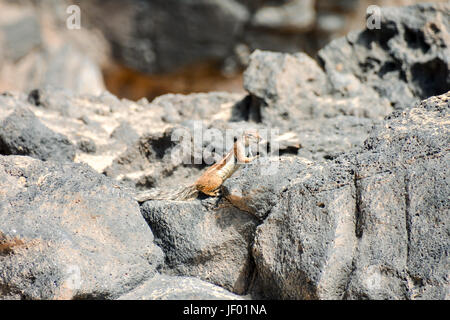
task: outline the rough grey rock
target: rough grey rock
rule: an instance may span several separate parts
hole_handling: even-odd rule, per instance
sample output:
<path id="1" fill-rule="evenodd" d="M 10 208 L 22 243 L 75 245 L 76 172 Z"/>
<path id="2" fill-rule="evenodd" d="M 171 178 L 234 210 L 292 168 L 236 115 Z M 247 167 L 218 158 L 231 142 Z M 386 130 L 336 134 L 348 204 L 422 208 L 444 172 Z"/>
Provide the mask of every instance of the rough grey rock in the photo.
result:
<path id="1" fill-rule="evenodd" d="M 296 176 L 292 175 L 292 182 L 285 192 L 279 195 L 278 201 L 262 225 L 257 228 L 253 250 L 257 276 L 252 290 L 256 296 L 275 299 L 342 299 L 347 281 L 351 270 L 356 239 L 355 232 L 355 217 L 354 188 L 351 174 L 343 167 L 323 164 L 304 169 L 298 168 Z"/>
<path id="2" fill-rule="evenodd" d="M 299 121 L 298 124 L 299 129 L 296 131 L 301 147 L 298 151 L 298 156 L 304 157 L 308 159 L 317 161 L 334 159 L 340 154 L 361 146 L 364 141 L 368 136 L 373 126 L 381 120 L 378 120 L 353 116 L 338 116 L 333 118 L 316 119 Z"/>
<path id="3" fill-rule="evenodd" d="M 449 215 L 449 175 L 450 159 L 448 146 L 450 142 L 450 127 L 447 120 L 450 113 L 450 92 L 443 95 L 427 99 L 414 108 L 401 112 L 397 112 L 388 117 L 385 124 L 374 131 L 364 145 L 365 152 L 356 155 L 357 219 L 356 234 L 359 238 L 357 250 L 354 261 L 354 269 L 349 280 L 346 297 L 352 299 L 449 299 L 449 278 L 448 269 L 450 220 Z"/>
<path id="4" fill-rule="evenodd" d="M 290 182 L 296 175 L 301 168 L 305 168 L 313 163 L 309 160 L 296 157 L 284 157 L 280 158 L 274 157 L 266 157 L 255 161 L 238 171 L 223 184 L 223 192 L 225 197 L 235 206 L 241 210 L 255 215 L 259 220 L 264 220 L 272 208 L 279 200 L 279 195 L 285 191 Z"/>
<path id="5" fill-rule="evenodd" d="M 381 8 L 380 16 L 380 29 L 366 29 L 361 32 L 351 32 L 346 37 L 335 40 L 319 51 L 318 56 L 327 73 L 328 79 L 333 91 L 348 96 L 360 94 L 360 90 L 356 84 L 358 80 L 375 89 L 379 95 L 387 98 L 396 109 L 402 109 L 408 107 L 412 104 L 428 97 L 445 93 L 450 89 L 450 4 L 446 3 L 433 4 L 428 3 L 405 7 L 393 8 Z"/>
<path id="6" fill-rule="evenodd" d="M 169 160 L 175 146 L 170 139 L 170 131 L 181 125 L 190 130 L 198 120 L 205 128 L 232 129 L 269 126 L 296 133 L 301 145 L 298 156 L 322 162 L 312 162 L 298 157 L 282 158 L 276 175 L 265 175 L 276 158 L 265 159 L 246 166 L 224 184 L 224 199 L 198 199 L 192 202 L 147 201 L 141 210 L 166 256 L 161 270 L 171 275 L 195 276 L 239 294 L 250 292 L 257 297 L 287 299 L 449 299 L 448 256 L 449 241 L 448 196 L 449 94 L 428 99 L 412 109 L 404 108 L 408 103 L 448 89 L 448 6 L 421 5 L 395 11 L 396 15 L 383 10 L 382 30 L 353 33 L 329 45 L 319 56 L 325 72 L 309 56 L 257 51 L 251 57 L 244 81 L 249 97 L 220 93 L 162 96 L 151 103 L 120 100 L 108 93 L 97 96 L 74 94 L 65 90 L 39 89 L 29 94 L 5 94 L 0 96 L 0 118 L 21 129 L 11 131 L 19 134 L 31 122 L 40 121 L 44 137 L 65 136 L 76 151 L 74 162 L 85 162 L 99 172 L 141 188 L 162 187 L 192 183 L 204 165 L 185 166 Z M 84 165 L 45 163 L 27 158 L 7 156 L 0 159 L 0 195 L 0 295 L 4 298 L 159 298 L 196 297 L 199 291 L 181 293 L 166 275 L 151 279 L 162 259 L 162 253 L 153 243 L 152 235 L 139 216 L 138 205 L 117 186 Z M 150 52 L 150 46 L 130 49 L 128 58 Z M 73 289 L 79 274 L 82 278 L 81 287 Z M 215 149 L 223 151 L 218 143 L 212 143 Z M 208 4 L 226 6 L 225 1 Z M 400 109 L 386 118 L 393 108 Z"/>
<path id="7" fill-rule="evenodd" d="M 303 148 L 299 151 L 299 155 L 315 160 L 323 158 L 334 158 L 336 154 L 348 150 L 359 145 L 367 138 L 370 128 L 391 112 L 394 108 L 401 109 L 430 96 L 443 93 L 450 89 L 449 43 L 449 4 L 424 4 L 408 7 L 383 9 L 381 13 L 381 29 L 377 29 L 351 33 L 346 37 L 333 41 L 319 52 L 319 60 L 325 72 L 310 58 L 304 54 L 294 55 L 256 50 L 250 57 L 249 65 L 244 74 L 244 87 L 249 93 L 248 103 L 253 119 L 267 125 L 295 131 Z"/>
<path id="8" fill-rule="evenodd" d="M 249 250 L 253 238 L 256 225 L 256 219 L 232 206 L 224 204 L 217 206 L 213 203 L 218 199 L 211 198 L 202 201 L 198 200 L 188 202 L 182 201 L 147 201 L 141 207 L 142 213 L 155 235 L 155 241 L 163 250 L 165 254 L 165 263 L 164 272 L 173 275 L 194 276 L 206 281 L 218 285 L 235 293 L 241 294 L 245 293 L 249 284 L 251 273 L 253 269 Z"/>
<path id="9" fill-rule="evenodd" d="M 244 74 L 244 87 L 249 93 L 248 104 L 253 118 L 268 126 L 280 127 L 287 131 L 292 130 L 296 132 L 302 146 L 297 155 L 314 160 L 335 158 L 338 154 L 358 146 L 366 139 L 371 128 L 394 109 L 403 109 L 427 97 L 447 92 L 450 88 L 450 71 L 449 59 L 450 53 L 449 16 L 450 8 L 448 4 L 424 4 L 400 8 L 387 8 L 381 10 L 381 29 L 366 29 L 360 32 L 351 32 L 345 37 L 333 41 L 319 52 L 319 61 L 325 72 L 310 58 L 304 54 L 294 55 L 256 50 L 250 57 L 249 65 Z"/>
<path id="10" fill-rule="evenodd" d="M 448 299 L 449 212 L 448 205 L 449 182 L 448 173 L 450 162 L 448 147 L 450 140 L 450 129 L 446 120 L 450 110 L 450 92 L 443 95 L 430 98 L 413 108 L 392 114 L 372 132 L 360 151 L 348 153 L 328 163 L 318 163 L 306 168 L 300 168 L 264 222 L 257 228 L 253 252 L 257 274 L 252 290 L 257 294 L 267 297 L 284 299 Z"/>
<path id="11" fill-rule="evenodd" d="M 168 123 L 182 123 L 188 120 L 190 121 L 197 120 L 220 120 L 227 121 L 246 120 L 233 113 L 235 105 L 239 103 L 243 98 L 241 94 L 233 94 L 222 92 L 213 92 L 209 93 L 199 93 L 186 95 L 178 94 L 168 94 L 155 98 L 151 103 L 162 107 L 163 111 L 162 120 Z"/>
<path id="12" fill-rule="evenodd" d="M 139 206 L 130 196 L 114 186 L 111 180 L 97 173 L 85 165 L 69 163 L 63 164 L 42 161 L 22 156 L 0 156 L 0 299 L 79 299 L 116 298 L 131 290 L 154 275 L 163 258 L 161 250 L 153 242 L 153 235 L 140 213 Z"/>
<path id="13" fill-rule="evenodd" d="M 189 183 L 189 179 L 199 174 L 199 169 L 194 166 L 182 165 L 181 160 L 177 161 L 173 161 L 172 154 L 177 143 L 172 140 L 173 127 L 164 131 L 142 135 L 137 141 L 132 143 L 124 152 L 118 155 L 104 171 L 106 175 L 114 178 L 123 184 L 140 189 L 152 188 L 158 186 L 168 188 L 172 187 L 181 183 Z"/>
<path id="14" fill-rule="evenodd" d="M 170 276 L 158 274 L 134 290 L 120 297 L 119 300 L 241 300 L 242 298 L 222 288 L 196 278 L 190 277 Z"/>
<path id="15" fill-rule="evenodd" d="M 0 113 L 0 154 L 7 155 L 26 155 L 43 160 L 68 161 L 72 161 L 75 156 L 75 146 L 64 136 L 51 130 L 47 127 L 28 109 L 24 107 L 19 107 L 10 112 L 7 111 L 7 106 L 0 105 L 0 109 L 4 109 Z"/>
<path id="16" fill-rule="evenodd" d="M 185 95 L 175 94 L 168 94 L 157 98 L 150 104 L 139 108 L 140 113 L 153 113 L 153 128 L 160 124 L 160 130 L 151 132 L 137 115 L 134 119 L 128 118 L 129 127 L 141 127 L 141 131 L 133 130 L 140 133 L 139 139 L 127 144 L 126 150 L 114 158 L 111 164 L 103 170 L 105 174 L 118 180 L 141 189 L 156 187 L 169 189 L 183 184 L 187 185 L 192 183 L 201 173 L 205 166 L 213 164 L 230 150 L 234 142 L 233 138 L 239 135 L 245 130 L 251 128 L 265 129 L 262 124 L 251 121 L 251 111 L 242 95 L 218 92 Z M 282 140 L 280 144 L 280 152 L 289 153 L 296 153 L 298 148 L 293 141 Z M 123 106 L 120 110 L 127 112 L 127 107 Z M 204 151 L 207 147 L 211 154 Z M 280 130 L 280 136 L 285 132 Z"/>
<path id="17" fill-rule="evenodd" d="M 0 95 L 0 119 L 7 118 L 12 110 L 26 108 L 31 110 L 42 124 L 57 134 L 65 136 L 74 147 L 76 152 L 74 161 L 87 163 L 97 171 L 113 178 L 124 185 L 140 188 L 159 187 L 164 178 L 164 187 L 191 183 L 205 166 L 203 160 L 214 161 L 203 154 L 203 148 L 209 145 L 219 157 L 230 150 L 232 143 L 232 136 L 227 137 L 224 133 L 227 129 L 235 133 L 261 124 L 247 122 L 248 111 L 241 95 L 222 93 L 217 93 L 161 96 L 151 103 L 136 103 L 125 99 L 121 100 L 106 92 L 99 96 L 79 95 L 67 90 L 48 87 L 30 91 L 27 97 L 23 94 L 8 94 Z M 172 138 L 172 133 L 179 129 L 189 133 L 196 147 L 193 154 L 186 154 L 186 162 L 183 154 L 178 158 L 172 157 L 179 145 Z M 216 141 L 207 134 L 213 130 L 222 133 L 228 143 L 221 140 Z M 30 126 L 22 120 L 14 126 Z M 194 139 L 194 131 L 204 136 Z M 289 143 L 279 147 L 289 149 Z M 18 131 L 14 135 L 21 136 Z"/>
<path id="18" fill-rule="evenodd" d="M 352 96 L 335 95 L 330 89 L 326 74 L 313 59 L 303 53 L 298 53 L 294 55 L 256 50 L 251 54 L 249 66 L 244 73 L 244 87 L 250 94 L 259 109 L 261 121 L 267 125 L 287 126 L 291 129 L 297 127 L 297 121 L 320 118 L 331 118 L 343 115 L 375 119 L 381 119 L 392 111 L 388 100 L 379 97 L 377 93 L 370 87 L 355 79 L 354 88 L 356 93 Z"/>
<path id="19" fill-rule="evenodd" d="M 386 98 L 380 98 L 372 88 L 355 79 L 355 85 L 358 89 L 358 95 L 344 97 L 332 93 L 327 82 L 327 76 L 313 59 L 302 53 L 293 55 L 273 52 L 267 52 L 256 50 L 250 57 L 249 66 L 244 74 L 244 86 L 250 95 L 248 99 L 248 113 L 250 118 L 267 126 L 280 128 L 284 131 L 292 131 L 297 134 L 302 147 L 298 154 L 309 159 L 318 160 L 325 158 L 333 158 L 336 154 L 350 149 L 362 144 L 372 126 L 393 110 Z"/>
<path id="20" fill-rule="evenodd" d="M 311 118 L 314 111 L 312 103 L 308 102 L 315 96 L 321 95 L 326 92 L 326 79 L 325 75 L 318 65 L 309 57 L 303 53 L 299 53 L 294 55 L 256 50 L 252 54 L 250 58 L 250 63 L 244 74 L 244 88 L 254 97 L 261 101 L 260 113 L 262 123 L 278 125 L 284 120 L 285 122 L 289 119 L 295 120 Z"/>
<path id="21" fill-rule="evenodd" d="M 43 125 L 55 133 L 66 137 L 75 148 L 75 162 L 85 162 L 100 173 L 104 172 L 119 156 L 136 143 L 141 135 L 164 131 L 165 124 L 161 121 L 162 108 L 156 105 L 150 108 L 127 100 L 120 100 L 111 94 L 106 92 L 98 96 L 77 94 L 71 91 L 48 87 L 34 90 L 27 95 L 23 94 L 8 94 L 0 95 L 0 119 L 7 118 L 13 110 L 24 108 L 31 110 Z M 29 126 L 22 118 L 21 122 L 15 122 L 15 126 L 20 127 Z M 16 129 L 15 136 L 21 136 Z"/>

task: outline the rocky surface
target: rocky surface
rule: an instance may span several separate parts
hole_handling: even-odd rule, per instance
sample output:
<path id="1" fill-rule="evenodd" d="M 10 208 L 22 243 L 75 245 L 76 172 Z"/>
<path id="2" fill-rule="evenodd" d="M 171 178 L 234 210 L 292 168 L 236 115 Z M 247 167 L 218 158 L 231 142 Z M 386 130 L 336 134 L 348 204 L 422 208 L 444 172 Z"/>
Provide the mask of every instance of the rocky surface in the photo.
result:
<path id="1" fill-rule="evenodd" d="M 239 209 L 257 217 L 262 222 L 270 212 L 272 208 L 279 200 L 279 195 L 286 191 L 287 187 L 300 170 L 310 166 L 314 163 L 307 159 L 299 157 L 274 157 L 270 158 L 263 158 L 245 167 L 226 181 L 223 186 L 223 194 L 226 199 Z"/>
<path id="2" fill-rule="evenodd" d="M 368 6 L 396 6 L 424 2 L 416 0 L 352 0 L 329 1 L 325 0 L 242 1 L 232 0 L 197 0 L 193 1 L 161 0 L 148 2 L 139 0 L 120 2 L 109 0 L 62 0 L 20 1 L 0 0 L 0 92 L 7 91 L 27 92 L 35 88 L 49 85 L 71 90 L 76 93 L 100 94 L 106 87 L 118 96 L 139 99 L 143 97 L 153 98 L 167 92 L 178 92 L 182 93 L 217 90 L 229 90 L 242 93 L 242 70 L 248 65 L 250 52 L 257 49 L 293 53 L 304 51 L 313 56 L 329 41 L 345 34 L 349 31 L 363 28 Z M 73 20 L 73 4 L 80 8 L 80 28 L 72 29 L 68 27 Z M 392 59 L 390 63 L 381 69 L 382 73 L 398 72 L 398 59 Z M 363 61 L 365 68 L 376 70 L 383 66 L 374 56 L 375 60 Z M 414 27 L 411 36 L 406 41 L 420 46 L 421 39 L 414 40 Z M 413 79 L 422 71 L 419 65 L 411 69 Z M 430 26 L 431 35 L 438 30 Z"/>
<path id="3" fill-rule="evenodd" d="M 0 297 L 9 299 L 111 299 L 129 291 L 156 273 L 156 269 L 162 262 L 163 256 L 160 248 L 153 244 L 153 235 L 141 215 L 137 204 L 129 195 L 114 187 L 113 182 L 85 165 L 69 163 L 45 162 L 28 157 L 16 156 L 0 156 Z"/>
<path id="4" fill-rule="evenodd" d="M 26 108 L 22 107 L 18 107 L 4 117 L 0 117 L 0 154 L 7 154 L 26 155 L 43 160 L 47 160 L 52 159 L 58 161 L 72 161 L 75 156 L 75 147 L 66 137 L 51 130 L 47 127 L 35 116 L 33 112 Z"/>
<path id="5" fill-rule="evenodd" d="M 29 92 L 0 94 L 0 194 L 0 299 L 203 299 L 207 298 L 234 299 L 246 294 L 253 298 L 294 299 L 449 299 L 448 257 L 449 239 L 449 103 L 448 60 L 449 36 L 447 6 L 420 5 L 385 14 L 381 25 L 392 31 L 386 39 L 375 31 L 361 31 L 331 43 L 320 52 L 319 64 L 304 53 L 288 54 L 256 50 L 250 57 L 243 85 L 249 94 L 207 93 L 162 96 L 151 102 L 122 100 L 107 92 L 95 96 L 45 86 Z M 241 169 L 223 184 L 221 197 L 200 197 L 192 201 L 147 201 L 139 205 L 132 197 L 135 191 L 156 188 L 167 190 L 192 183 L 214 157 L 204 152 L 213 150 L 218 154 L 228 151 L 234 135 L 249 127 L 277 132 L 263 143 L 270 151 Z M 389 91 L 384 83 L 403 91 Z M 430 79 L 429 74 L 444 76 Z"/>
<path id="6" fill-rule="evenodd" d="M 422 4 L 414 6 L 401 8 L 382 8 L 380 15 L 380 29 L 367 29 L 362 32 L 351 32 L 346 37 L 333 41 L 319 52 L 319 58 L 327 74 L 333 92 L 351 96 L 360 94 L 359 80 L 374 89 L 380 96 L 387 98 L 395 109 L 403 109 L 427 97 L 446 93 L 450 86 L 450 49 L 448 45 L 450 28 L 450 8 L 448 4 Z"/>
<path id="7" fill-rule="evenodd" d="M 244 74 L 244 86 L 250 96 L 250 116 L 268 126 L 274 126 L 296 132 L 303 147 L 298 154 L 311 159 L 332 158 L 338 153 L 360 145 L 366 138 L 372 126 L 395 109 L 403 109 L 427 97 L 444 93 L 450 90 L 449 38 L 450 28 L 448 24 L 450 8 L 448 4 L 424 4 L 399 9 L 381 8 L 380 29 L 367 29 L 361 32 L 353 32 L 345 37 L 333 41 L 318 52 L 320 65 L 303 53 L 291 54 L 256 51 L 250 56 L 249 65 Z"/>
<path id="8" fill-rule="evenodd" d="M 157 275 L 131 292 L 119 297 L 119 300 L 241 300 L 242 297 L 231 293 L 224 289 L 193 277 L 181 277 L 162 275 Z"/>
<path id="9" fill-rule="evenodd" d="M 239 294 L 244 294 L 247 290 L 251 276 L 252 263 L 249 251 L 256 226 L 256 219 L 232 206 L 211 204 L 208 200 L 187 202 L 183 201 L 146 201 L 142 207 L 142 213 L 156 237 L 156 242 L 163 250 L 165 254 L 165 271 L 170 274 L 194 276 L 215 284 Z"/>
<path id="10" fill-rule="evenodd" d="M 302 53 L 293 55 L 274 52 L 264 52 L 257 50 L 250 57 L 249 66 L 244 74 L 244 86 L 249 93 L 249 113 L 251 119 L 256 119 L 266 126 L 280 128 L 284 131 L 292 131 L 296 133 L 302 146 L 299 155 L 314 160 L 333 157 L 337 153 L 348 150 L 361 144 L 367 136 L 371 126 L 379 121 L 393 110 L 386 98 L 379 97 L 373 89 L 358 81 L 358 95 L 348 96 L 333 93 L 329 87 L 328 76 L 313 59 Z"/>
<path id="11" fill-rule="evenodd" d="M 449 156 L 450 128 L 448 122 L 450 107 L 450 92 L 446 94 L 428 99 L 414 108 L 390 115 L 383 127 L 378 127 L 366 142 L 364 148 L 366 152 L 356 155 L 356 193 L 357 215 L 356 236 L 360 239 L 347 291 L 347 298 L 393 299 L 448 299 L 449 214 L 448 205 L 449 170 L 450 160 Z"/>
<path id="12" fill-rule="evenodd" d="M 346 154 L 327 164 L 317 164 L 305 169 L 300 167 L 297 174 L 272 208 L 269 215 L 257 229 L 253 251 L 258 276 L 254 287 L 265 297 L 290 299 L 448 299 L 448 244 L 449 236 L 448 185 L 450 127 L 447 121 L 450 109 L 450 93 L 426 100 L 414 108 L 391 114 L 385 122 L 372 132 L 359 152 Z"/>

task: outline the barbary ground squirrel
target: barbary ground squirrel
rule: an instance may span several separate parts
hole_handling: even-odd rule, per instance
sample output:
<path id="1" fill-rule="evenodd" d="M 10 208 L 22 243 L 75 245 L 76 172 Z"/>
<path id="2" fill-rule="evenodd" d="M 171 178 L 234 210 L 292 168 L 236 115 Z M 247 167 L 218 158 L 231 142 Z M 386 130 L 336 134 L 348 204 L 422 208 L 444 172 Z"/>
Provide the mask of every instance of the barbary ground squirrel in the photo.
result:
<path id="1" fill-rule="evenodd" d="M 248 130 L 243 133 L 241 137 L 237 139 L 232 148 L 221 160 L 210 167 L 196 180 L 194 184 L 173 191 L 159 190 L 150 190 L 141 192 L 134 196 L 138 202 L 144 202 L 148 200 L 192 200 L 196 198 L 200 192 L 209 196 L 218 196 L 220 192 L 220 188 L 223 183 L 227 179 L 244 163 L 249 163 L 259 156 L 250 157 L 246 157 L 245 152 L 245 148 L 255 143 L 259 142 L 261 138 L 256 130 Z"/>

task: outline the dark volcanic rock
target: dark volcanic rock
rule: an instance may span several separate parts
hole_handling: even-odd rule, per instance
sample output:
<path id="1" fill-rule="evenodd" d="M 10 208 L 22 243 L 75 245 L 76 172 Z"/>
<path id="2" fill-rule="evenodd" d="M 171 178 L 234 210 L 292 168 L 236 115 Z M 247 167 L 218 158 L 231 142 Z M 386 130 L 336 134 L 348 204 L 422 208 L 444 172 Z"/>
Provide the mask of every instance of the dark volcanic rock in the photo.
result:
<path id="1" fill-rule="evenodd" d="M 414 103 L 431 96 L 442 94 L 450 90 L 450 3 L 436 4 L 426 3 L 412 6 L 396 8 L 382 8 L 380 15 L 380 29 L 367 29 L 361 32 L 351 32 L 345 37 L 333 41 L 322 49 L 319 53 L 319 57 L 327 73 L 328 78 L 333 91 L 346 95 L 359 94 L 353 84 L 357 79 L 373 88 L 382 96 L 387 98 L 396 109 L 404 109 Z"/>
<path id="2" fill-rule="evenodd" d="M 18 107 L 4 119 L 0 123 L 0 154 L 9 155 L 26 155 L 43 160 L 72 161 L 75 156 L 75 146 L 64 136 L 51 130 L 47 127 L 27 108 Z"/>
<path id="3" fill-rule="evenodd" d="M 223 188 L 224 196 L 235 206 L 242 210 L 250 213 L 256 216 L 259 220 L 264 220 L 271 209 L 279 200 L 279 195 L 285 191 L 290 182 L 297 174 L 301 170 L 312 164 L 310 160 L 294 157 L 286 157 L 278 159 L 273 157 L 271 158 L 265 158 L 255 161 L 241 169 L 223 184 Z"/>
<path id="4" fill-rule="evenodd" d="M 277 202 L 264 222 L 257 230 L 253 250 L 257 273 L 256 281 L 252 290 L 256 296 L 261 295 L 266 298 L 281 299 L 341 299 L 350 273 L 356 243 L 355 228 L 355 214 L 354 189 L 351 172 L 344 167 L 321 164 L 305 169 L 300 168 L 285 192 L 280 195 Z"/>
<path id="5" fill-rule="evenodd" d="M 227 121 L 246 120 L 241 117 L 237 117 L 233 112 L 233 107 L 243 98 L 241 94 L 233 94 L 222 92 L 212 92 L 208 93 L 198 93 L 186 95 L 176 94 L 168 94 L 155 98 L 152 102 L 152 104 L 160 106 L 164 109 L 162 119 L 168 123 L 181 123 L 185 121 L 202 120 L 222 120 Z"/>
<path id="6" fill-rule="evenodd" d="M 129 196 L 114 186 L 111 180 L 95 172 L 87 166 L 72 163 L 60 164 L 45 162 L 22 156 L 0 156 L 0 299 L 52 299 L 115 298 L 131 290 L 155 274 L 155 270 L 162 261 L 162 252 L 153 242 L 153 235 L 141 215 L 137 203 Z"/>
<path id="7" fill-rule="evenodd" d="M 296 121 L 302 119 L 307 119 L 311 118 L 316 110 L 315 101 L 315 97 L 322 95 L 327 92 L 327 85 L 325 75 L 317 63 L 304 53 L 300 53 L 293 55 L 274 52 L 266 52 L 257 50 L 250 56 L 250 64 L 244 74 L 244 87 L 253 97 L 261 101 L 260 113 L 262 122 L 266 124 L 271 124 L 279 126 L 284 122 Z"/>
<path id="8" fill-rule="evenodd" d="M 373 88 L 365 85 L 355 78 L 353 85 L 357 93 L 352 96 L 344 96 L 332 93 L 327 82 L 327 76 L 313 59 L 302 53 L 293 55 L 273 52 L 256 51 L 250 56 L 250 64 L 244 74 L 244 86 L 250 94 L 248 101 L 250 114 L 257 114 L 253 118 L 266 126 L 279 128 L 283 131 L 292 131 L 296 133 L 302 146 L 298 154 L 313 160 L 332 158 L 338 153 L 349 150 L 354 147 L 361 145 L 367 136 L 372 126 L 393 110 L 386 98 L 380 98 Z"/>
<path id="9" fill-rule="evenodd" d="M 447 121 L 450 111 L 450 93 L 430 98 L 414 108 L 392 114 L 372 132 L 361 151 L 344 155 L 327 164 L 318 163 L 308 168 L 298 167 L 298 172 L 271 211 L 267 219 L 257 229 L 253 251 L 257 272 L 257 279 L 253 291 L 266 297 L 288 299 L 448 299 L 449 214 L 448 207 L 450 156 L 449 158 L 450 130 Z"/>
<path id="10" fill-rule="evenodd" d="M 212 202 L 217 201 L 213 198 L 209 200 L 185 202 L 181 201 L 147 201 L 141 206 L 142 214 L 149 224 L 155 236 L 156 242 L 163 250 L 165 254 L 165 265 L 164 272 L 175 275 L 194 276 L 222 287 L 239 294 L 245 293 L 249 284 L 252 268 L 252 264 L 249 251 L 257 223 L 255 218 L 229 205 L 224 207 L 215 207 Z"/>
<path id="11" fill-rule="evenodd" d="M 319 61 L 324 70 L 312 59 L 301 52 L 295 55 L 255 50 L 250 57 L 249 65 L 244 74 L 244 87 L 249 93 L 248 104 L 254 119 L 266 125 L 296 132 L 302 147 L 297 154 L 313 160 L 332 159 L 338 154 L 358 146 L 366 139 L 372 126 L 378 123 L 394 109 L 403 109 L 425 98 L 447 92 L 450 88 L 450 4 L 424 4 L 410 7 L 381 9 L 381 29 L 369 29 L 359 32 L 352 32 L 345 37 L 333 41 L 319 52 Z"/>
<path id="12" fill-rule="evenodd" d="M 239 300 L 243 298 L 230 292 L 222 288 L 196 278 L 190 277 L 160 275 L 158 274 L 134 290 L 120 297 L 119 300 Z"/>
<path id="13" fill-rule="evenodd" d="M 358 248 L 354 261 L 354 267 L 348 285 L 346 297 L 353 299 L 448 299 L 448 262 L 450 243 L 449 231 L 450 225 L 448 196 L 450 183 L 449 175 L 450 163 L 449 147 L 450 141 L 450 128 L 448 122 L 450 111 L 450 92 L 440 96 L 429 98 L 416 107 L 402 112 L 397 112 L 388 117 L 385 124 L 374 131 L 364 145 L 365 152 L 356 155 L 357 218 L 356 233 L 359 239 Z"/>
<path id="14" fill-rule="evenodd" d="M 152 102 L 120 100 L 107 92 L 98 96 L 74 94 L 67 90 L 37 89 L 28 95 L 13 93 L 0 95 L 0 151 L 9 154 L 26 154 L 48 161 L 16 156 L 0 156 L 0 297 L 5 299 L 118 298 L 126 299 L 235 298 L 232 294 L 218 289 L 215 284 L 235 293 L 264 298 L 297 299 L 448 299 L 449 213 L 449 92 L 415 104 L 410 103 L 449 90 L 449 6 L 430 4 L 382 11 L 381 30 L 365 30 L 334 41 L 319 53 L 320 65 L 303 53 L 291 54 L 257 51 L 251 55 L 243 83 L 249 96 L 218 93 L 161 96 Z M 207 32 L 224 32 L 223 21 L 242 28 L 242 1 L 198 1 L 180 4 L 179 20 L 161 23 L 146 16 L 150 7 L 162 16 L 175 5 L 175 1 L 142 2 L 141 12 L 124 13 L 135 18 L 131 26 L 116 24 L 122 33 L 136 36 L 119 49 L 125 59 L 148 71 L 174 67 L 181 56 L 180 64 L 191 63 L 198 49 L 204 51 L 204 57 L 222 57 L 236 39 L 236 33 L 199 39 L 196 32 L 188 35 L 189 46 L 176 53 L 171 46 L 183 35 L 179 27 L 203 28 L 214 16 L 188 23 L 207 8 L 221 17 L 224 11 L 230 14 Z M 146 201 L 141 207 L 124 191 L 126 182 L 139 189 L 158 187 L 166 192 L 177 186 L 191 184 L 206 165 L 203 151 L 211 146 L 218 154 L 230 149 L 204 133 L 213 128 L 221 134 L 251 127 L 278 130 L 284 141 L 280 157 L 271 154 L 243 167 L 223 184 L 223 198 L 202 198 L 191 201 Z M 190 133 L 199 123 L 201 137 L 190 154 L 178 154 L 172 132 L 182 126 Z M 244 1 L 257 15 L 296 18 L 281 9 L 259 10 L 259 4 L 252 0 Z M 66 51 L 62 50 L 51 75 L 57 80 Z M 167 60 L 153 60 L 152 52 L 161 49 L 168 51 Z M 280 27 L 291 29 L 294 21 L 272 20 Z M 201 163 L 187 164 L 182 160 L 200 155 Z M 270 26 L 270 20 L 255 20 L 253 27 Z M 267 139 L 265 146 L 273 147 L 275 141 Z M 170 40 L 160 37 L 169 29 Z M 205 50 L 204 41 L 215 42 Z M 34 45 L 28 38 L 26 51 Z M 168 274 L 155 276 L 157 269 Z"/>
<path id="15" fill-rule="evenodd" d="M 99 96 L 75 94 L 69 90 L 58 89 L 50 87 L 34 89 L 27 95 L 17 93 L 0 95 L 0 121 L 8 117 L 15 110 L 20 110 L 24 108 L 31 110 L 35 117 L 16 118 L 13 127 L 23 128 L 22 132 L 16 129 L 13 133 L 25 135 L 34 130 L 33 123 L 37 122 L 54 132 L 46 134 L 50 139 L 53 135 L 66 137 L 72 146 L 72 158 L 75 162 L 85 162 L 101 174 L 108 166 L 131 146 L 135 145 L 141 135 L 153 133 L 157 135 L 167 126 L 161 121 L 162 108 L 155 105 L 151 108 L 126 100 L 120 100 L 112 94 L 106 92 Z M 32 143 L 43 135 L 40 131 L 33 133 L 33 137 L 21 142 L 26 147 L 34 147 Z M 55 156 L 67 150 L 56 142 L 54 147 L 61 149 L 55 151 Z M 73 151 L 77 152 L 74 160 Z"/>

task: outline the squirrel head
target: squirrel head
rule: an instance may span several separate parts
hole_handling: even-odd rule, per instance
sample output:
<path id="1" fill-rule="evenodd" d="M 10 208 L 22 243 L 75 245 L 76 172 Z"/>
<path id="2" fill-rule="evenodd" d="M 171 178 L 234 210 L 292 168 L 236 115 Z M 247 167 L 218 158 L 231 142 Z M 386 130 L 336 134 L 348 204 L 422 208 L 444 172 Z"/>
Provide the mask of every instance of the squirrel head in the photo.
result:
<path id="1" fill-rule="evenodd" d="M 243 135 L 242 136 L 244 143 L 246 147 L 250 145 L 250 144 L 257 143 L 262 140 L 257 130 L 251 129 L 248 130 L 244 131 Z"/>

